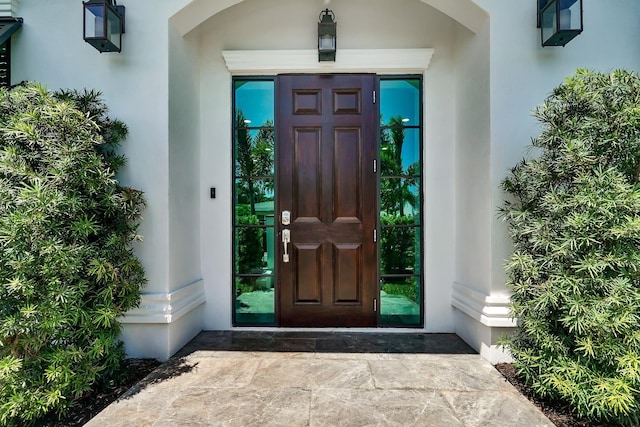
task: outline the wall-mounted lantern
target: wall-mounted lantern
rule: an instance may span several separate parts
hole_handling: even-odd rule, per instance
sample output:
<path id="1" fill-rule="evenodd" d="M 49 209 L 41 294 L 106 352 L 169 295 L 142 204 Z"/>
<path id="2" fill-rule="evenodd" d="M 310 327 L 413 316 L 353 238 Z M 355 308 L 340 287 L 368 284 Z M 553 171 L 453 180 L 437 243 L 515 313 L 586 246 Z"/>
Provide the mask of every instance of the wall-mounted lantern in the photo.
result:
<path id="1" fill-rule="evenodd" d="M 84 20 L 83 31 L 83 37 L 85 41 L 101 52 L 121 52 L 122 42 L 122 35 L 125 31 L 125 6 L 117 5 L 115 0 L 90 0 L 83 3 L 83 16 Z"/>
<path id="2" fill-rule="evenodd" d="M 318 25 L 318 43 L 319 61 L 335 61 L 336 55 L 336 29 L 337 25 L 334 19 L 335 17 L 334 12 L 326 8 L 320 15 Z"/>
<path id="3" fill-rule="evenodd" d="M 582 0 L 537 0 L 538 4 L 538 28 L 541 28 L 541 38 L 542 46 L 564 46 L 570 41 L 583 31 L 583 15 Z"/>

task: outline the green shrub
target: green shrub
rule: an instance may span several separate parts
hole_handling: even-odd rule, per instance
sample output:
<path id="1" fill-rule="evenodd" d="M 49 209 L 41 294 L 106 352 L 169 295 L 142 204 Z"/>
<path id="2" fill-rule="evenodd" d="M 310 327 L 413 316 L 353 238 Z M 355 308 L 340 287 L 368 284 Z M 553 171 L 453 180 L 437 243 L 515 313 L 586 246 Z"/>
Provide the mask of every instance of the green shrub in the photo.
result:
<path id="1" fill-rule="evenodd" d="M 558 87 L 534 113 L 542 125 L 542 132 L 532 143 L 538 158 L 522 161 L 513 168 L 502 187 L 511 196 L 500 211 L 509 226 L 514 252 L 507 264 L 508 281 L 512 289 L 512 314 L 518 321 L 519 328 L 513 336 L 504 341 L 514 358 L 517 370 L 538 395 L 566 401 L 576 413 L 597 422 L 639 425 L 640 419 L 639 393 L 640 387 L 640 173 L 640 80 L 637 75 L 623 71 L 601 74 L 580 70 Z"/>
<path id="2" fill-rule="evenodd" d="M 114 147 L 126 134 L 126 126 L 106 117 L 106 108 L 96 92 L 60 92 L 54 95 L 34 83 L 11 90 L 0 89 L 0 425 L 26 425 L 49 412 L 60 413 L 116 373 L 124 355 L 122 343 L 118 339 L 120 328 L 116 318 L 139 303 L 140 288 L 145 282 L 143 269 L 128 244 L 139 238 L 136 231 L 144 203 L 140 191 L 119 186 L 114 174 L 125 160 L 114 153 Z"/>

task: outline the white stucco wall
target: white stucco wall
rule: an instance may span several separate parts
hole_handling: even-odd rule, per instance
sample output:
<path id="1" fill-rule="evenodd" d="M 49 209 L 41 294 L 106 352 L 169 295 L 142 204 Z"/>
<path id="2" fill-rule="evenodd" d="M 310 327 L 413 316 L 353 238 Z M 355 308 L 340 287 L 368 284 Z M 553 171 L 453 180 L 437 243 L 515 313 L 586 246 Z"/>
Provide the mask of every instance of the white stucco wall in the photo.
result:
<path id="1" fill-rule="evenodd" d="M 488 32 L 489 47 L 478 50 L 469 48 L 472 44 L 482 42 L 483 30 L 467 41 L 461 38 L 458 77 L 475 74 L 473 63 L 485 70 L 487 58 L 482 52 L 488 53 L 489 82 L 488 129 L 474 120 L 468 121 L 464 117 L 477 117 L 477 113 L 463 113 L 458 118 L 458 147 L 466 146 L 471 149 L 458 151 L 457 262 L 457 282 L 454 286 L 454 294 L 459 295 L 472 290 L 468 299 L 482 300 L 483 311 L 475 312 L 474 321 L 464 312 L 456 311 L 456 331 L 491 361 L 503 360 L 504 355 L 492 344 L 499 335 L 509 330 L 500 328 L 508 292 L 505 286 L 504 264 L 511 251 L 505 225 L 497 216 L 497 210 L 504 198 L 499 186 L 511 167 L 526 154 L 526 147 L 540 129 L 530 113 L 563 79 L 580 67 L 601 71 L 623 68 L 637 71 L 640 64 L 637 18 L 640 14 L 640 3 L 633 0 L 621 0 L 614 4 L 593 0 L 584 0 L 584 32 L 563 48 L 541 48 L 540 43 L 540 30 L 536 28 L 536 2 L 516 2 L 508 0 L 476 0 L 477 4 L 486 10 L 490 17 Z M 474 144 L 472 135 L 479 130 L 482 139 L 489 135 L 490 146 Z M 471 85 L 477 89 L 487 84 L 482 73 Z M 481 171 L 488 166 L 489 176 Z M 480 178 L 481 182 L 474 181 L 473 176 Z"/>
<path id="2" fill-rule="evenodd" d="M 121 148 L 130 161 L 119 176 L 123 183 L 145 191 L 149 207 L 145 212 L 141 231 L 145 238 L 144 248 L 139 253 L 146 267 L 151 289 L 168 289 L 168 264 L 157 260 L 168 260 L 168 131 L 168 81 L 167 66 L 168 50 L 167 17 L 171 12 L 167 2 L 147 1 L 141 0 L 127 5 L 127 31 L 123 38 L 123 52 L 119 54 L 101 54 L 82 40 L 82 4 L 72 0 L 43 1 L 35 0 L 20 1 L 16 14 L 25 18 L 23 28 L 13 37 L 13 81 L 30 80 L 41 82 L 51 89 L 63 88 L 96 89 L 102 92 L 112 116 L 124 121 L 129 128 L 129 136 Z M 148 14 L 151 3 L 159 11 L 155 14 Z"/>
<path id="3" fill-rule="evenodd" d="M 193 98 L 198 90 L 190 90 L 184 79 L 174 78 L 174 91 L 169 92 L 169 17 L 188 1 L 139 0 L 126 3 L 126 32 L 123 37 L 123 51 L 119 54 L 101 54 L 82 40 L 82 3 L 71 0 L 24 0 L 14 3 L 13 14 L 24 18 L 23 28 L 13 36 L 12 76 L 14 82 L 29 80 L 41 82 L 51 89 L 63 88 L 94 89 L 101 91 L 113 117 L 123 120 L 129 128 L 129 134 L 121 149 L 130 160 L 119 176 L 122 183 L 145 191 L 147 206 L 140 231 L 145 241 L 137 246 L 137 253 L 144 265 L 149 282 L 143 292 L 143 305 L 153 306 L 152 315 L 141 321 L 161 332 L 159 336 L 135 330 L 135 326 L 125 325 L 124 334 L 130 356 L 145 355 L 164 358 L 185 339 L 161 326 L 167 324 L 167 296 L 177 288 L 200 278 L 198 250 L 198 199 L 189 188 L 197 188 L 197 170 L 192 167 L 199 148 L 197 133 L 189 132 L 192 127 L 174 113 L 170 137 L 169 114 L 170 101 L 180 108 L 180 99 Z M 197 117 L 197 106 L 188 101 L 187 117 Z M 189 320 L 187 330 L 191 331 L 202 326 L 199 321 Z M 178 60 L 173 61 L 188 70 L 189 62 Z M 177 149 L 181 137 L 186 150 Z M 186 79 L 194 83 L 182 70 L 173 75 L 186 75 Z M 189 245 L 195 245 L 196 249 L 189 253 Z M 177 173 L 170 175 L 170 164 Z"/>
<path id="4" fill-rule="evenodd" d="M 478 0 L 479 4 L 487 9 L 491 15 L 491 179 L 493 206 L 499 206 L 503 199 L 498 187 L 508 170 L 525 154 L 524 148 L 539 131 L 538 125 L 530 113 L 563 79 L 580 67 L 604 72 L 619 68 L 639 71 L 640 63 L 640 41 L 637 19 L 640 15 L 640 2 L 632 0 L 620 0 L 613 3 L 594 0 L 584 0 L 584 32 L 563 48 L 541 48 L 540 43 L 540 32 L 535 26 L 536 15 L 534 2 L 529 2 L 525 5 L 507 0 Z M 504 260 L 508 257 L 510 246 L 507 242 L 505 228 L 501 221 L 494 215 L 491 238 L 492 246 L 492 290 L 500 290 L 504 281 Z"/>

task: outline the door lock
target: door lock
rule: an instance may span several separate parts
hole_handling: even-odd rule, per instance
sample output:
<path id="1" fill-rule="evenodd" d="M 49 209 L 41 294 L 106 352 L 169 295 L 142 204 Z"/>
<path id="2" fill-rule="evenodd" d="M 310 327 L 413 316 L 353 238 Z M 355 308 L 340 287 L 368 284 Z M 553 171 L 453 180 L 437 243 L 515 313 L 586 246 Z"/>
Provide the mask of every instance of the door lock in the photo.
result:
<path id="1" fill-rule="evenodd" d="M 285 229 L 283 230 L 282 231 L 282 239 L 284 252 L 283 253 L 283 260 L 284 264 L 289 262 L 288 245 L 290 241 L 290 231 L 289 229 Z"/>
<path id="2" fill-rule="evenodd" d="M 282 225 L 290 225 L 291 215 L 290 216 L 290 211 L 286 210 L 285 209 L 282 213 L 281 219 Z"/>

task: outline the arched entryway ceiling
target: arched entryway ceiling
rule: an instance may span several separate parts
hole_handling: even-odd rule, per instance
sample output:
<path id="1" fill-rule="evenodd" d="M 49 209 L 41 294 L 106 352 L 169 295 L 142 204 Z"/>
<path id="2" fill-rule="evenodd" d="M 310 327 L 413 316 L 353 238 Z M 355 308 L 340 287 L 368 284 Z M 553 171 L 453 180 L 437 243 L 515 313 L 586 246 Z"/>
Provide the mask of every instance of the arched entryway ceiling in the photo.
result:
<path id="1" fill-rule="evenodd" d="M 215 1 L 207 0 L 193 0 L 171 17 L 171 21 L 178 31 L 183 36 L 196 28 L 206 20 L 213 16 L 230 7 L 242 2 L 243 0 L 219 0 Z M 424 3 L 433 7 L 461 24 L 476 34 L 481 29 L 487 17 L 487 13 L 472 0 L 419 0 Z"/>

